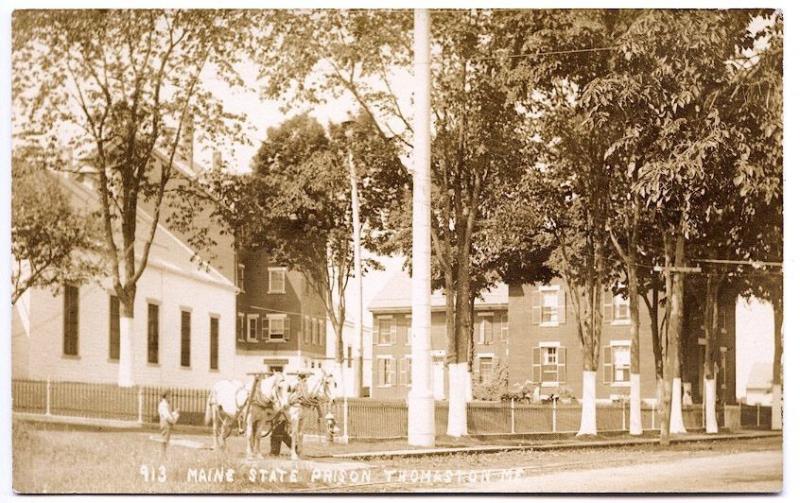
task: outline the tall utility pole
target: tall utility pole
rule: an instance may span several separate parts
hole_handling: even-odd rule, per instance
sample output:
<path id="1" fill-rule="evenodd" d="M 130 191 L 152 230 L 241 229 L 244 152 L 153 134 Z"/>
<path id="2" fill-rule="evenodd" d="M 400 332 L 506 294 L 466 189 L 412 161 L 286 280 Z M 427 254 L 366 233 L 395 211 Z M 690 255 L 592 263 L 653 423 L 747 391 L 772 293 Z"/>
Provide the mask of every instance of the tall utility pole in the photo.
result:
<path id="1" fill-rule="evenodd" d="M 356 307 L 354 315 L 355 337 L 352 343 L 352 348 L 354 363 L 353 370 L 354 378 L 353 383 L 355 396 L 360 398 L 362 389 L 363 367 L 362 347 L 363 343 L 363 330 L 362 311 L 363 307 L 362 296 L 362 277 L 360 207 L 358 188 L 358 179 L 351 149 L 348 145 L 348 161 L 350 174 L 353 229 L 354 262 L 356 297 Z M 352 132 L 348 133 L 348 140 L 352 139 Z"/>
<path id="2" fill-rule="evenodd" d="M 430 72 L 430 17 L 428 9 L 416 9 L 414 23 L 414 143 L 413 147 L 414 163 L 413 183 L 412 310 L 412 352 L 411 387 L 408 398 L 408 441 L 410 445 L 430 447 L 434 445 L 435 435 L 434 402 L 431 384 L 432 371 L 430 330 L 431 326 L 431 218 L 430 131 L 431 125 L 430 102 L 431 79 Z"/>

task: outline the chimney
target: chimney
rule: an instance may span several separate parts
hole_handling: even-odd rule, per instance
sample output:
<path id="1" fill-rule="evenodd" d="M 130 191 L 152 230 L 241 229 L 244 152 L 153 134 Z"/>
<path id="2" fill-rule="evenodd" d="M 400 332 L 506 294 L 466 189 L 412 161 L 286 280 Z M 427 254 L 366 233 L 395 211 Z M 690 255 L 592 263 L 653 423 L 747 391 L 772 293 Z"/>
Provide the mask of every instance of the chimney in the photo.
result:
<path id="1" fill-rule="evenodd" d="M 215 150 L 212 153 L 212 160 L 211 167 L 212 171 L 217 171 L 221 170 L 222 166 L 221 155 L 219 151 Z"/>
<path id="2" fill-rule="evenodd" d="M 179 143 L 179 149 L 178 153 L 180 157 L 189 167 L 193 172 L 194 168 L 194 116 L 190 113 L 186 118 L 181 130 L 181 137 Z"/>

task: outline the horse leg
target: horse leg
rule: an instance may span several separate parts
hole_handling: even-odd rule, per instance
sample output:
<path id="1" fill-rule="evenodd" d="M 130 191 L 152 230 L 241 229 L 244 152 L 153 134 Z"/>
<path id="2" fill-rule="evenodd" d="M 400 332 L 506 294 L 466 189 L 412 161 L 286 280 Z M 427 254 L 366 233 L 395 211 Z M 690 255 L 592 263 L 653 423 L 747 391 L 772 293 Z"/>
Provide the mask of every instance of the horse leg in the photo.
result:
<path id="1" fill-rule="evenodd" d="M 258 459 L 263 459 L 263 455 L 261 451 L 260 443 L 261 441 L 261 437 L 260 433 L 262 422 L 264 420 L 259 420 L 255 422 L 256 426 L 253 433 L 254 445 L 257 460 Z"/>
<path id="2" fill-rule="evenodd" d="M 246 456 L 249 459 L 253 457 L 253 444 L 254 440 L 253 429 L 253 422 L 251 414 L 248 414 L 246 418 L 246 436 L 247 452 Z"/>

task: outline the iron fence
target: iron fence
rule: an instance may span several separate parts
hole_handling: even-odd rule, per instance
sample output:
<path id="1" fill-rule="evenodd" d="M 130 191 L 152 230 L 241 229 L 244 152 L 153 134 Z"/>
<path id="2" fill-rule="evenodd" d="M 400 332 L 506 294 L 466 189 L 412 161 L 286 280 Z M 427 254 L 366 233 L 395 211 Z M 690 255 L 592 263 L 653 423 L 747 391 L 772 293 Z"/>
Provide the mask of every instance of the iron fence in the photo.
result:
<path id="1" fill-rule="evenodd" d="M 208 389 L 142 386 L 129 388 L 122 388 L 112 384 L 98 384 L 48 381 L 12 380 L 12 403 L 14 411 L 30 413 L 90 418 L 117 419 L 149 424 L 158 423 L 157 407 L 162 391 L 170 391 L 173 408 L 181 412 L 178 424 L 199 426 L 203 424 Z M 467 405 L 467 430 L 470 435 L 567 433 L 579 431 L 582 407 L 577 403 L 559 403 L 533 404 L 510 401 L 499 402 L 475 401 Z M 348 439 L 385 439 L 406 437 L 408 429 L 408 408 L 404 400 L 380 400 L 362 398 L 358 399 L 337 399 L 330 410 L 338 426 L 338 435 Z M 630 425 L 630 411 L 628 402 L 598 405 L 596 412 L 598 432 L 626 431 Z M 742 427 L 769 427 L 771 411 L 768 407 L 742 406 Z M 323 435 L 326 430 L 325 417 L 327 410 L 312 410 L 304 422 L 304 433 Z M 703 405 L 684 406 L 684 425 L 690 430 L 704 427 Z M 435 430 L 437 435 L 446 435 L 448 416 L 448 402 L 435 402 Z M 659 425 L 658 412 L 653 405 L 642 403 L 642 425 L 645 430 L 656 430 Z M 724 425 L 724 415 L 721 408 L 718 412 L 719 425 Z"/>

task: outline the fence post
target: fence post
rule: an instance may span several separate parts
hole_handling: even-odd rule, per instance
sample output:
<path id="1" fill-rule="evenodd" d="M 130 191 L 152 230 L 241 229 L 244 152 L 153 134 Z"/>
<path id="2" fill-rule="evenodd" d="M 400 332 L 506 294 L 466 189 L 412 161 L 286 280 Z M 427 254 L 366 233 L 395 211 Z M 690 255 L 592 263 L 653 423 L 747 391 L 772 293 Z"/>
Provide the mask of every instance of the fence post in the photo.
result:
<path id="1" fill-rule="evenodd" d="M 515 402 L 513 398 L 511 400 L 511 434 L 515 434 Z"/>
<path id="2" fill-rule="evenodd" d="M 557 403 L 556 399 L 552 399 L 552 431 L 553 433 L 557 432 L 557 418 L 556 403 Z"/>
<path id="3" fill-rule="evenodd" d="M 144 394 L 142 386 L 139 386 L 137 394 L 138 412 L 138 417 L 137 422 L 142 425 L 144 421 Z"/>
<path id="4" fill-rule="evenodd" d="M 46 415 L 49 416 L 51 415 L 51 381 L 49 375 L 46 382 Z"/>
<path id="5" fill-rule="evenodd" d="M 760 404 L 758 401 L 756 404 L 756 427 L 760 427 Z"/>
<path id="6" fill-rule="evenodd" d="M 343 403 L 343 440 L 345 444 L 349 444 L 349 408 L 348 399 L 346 395 L 345 395 Z"/>

